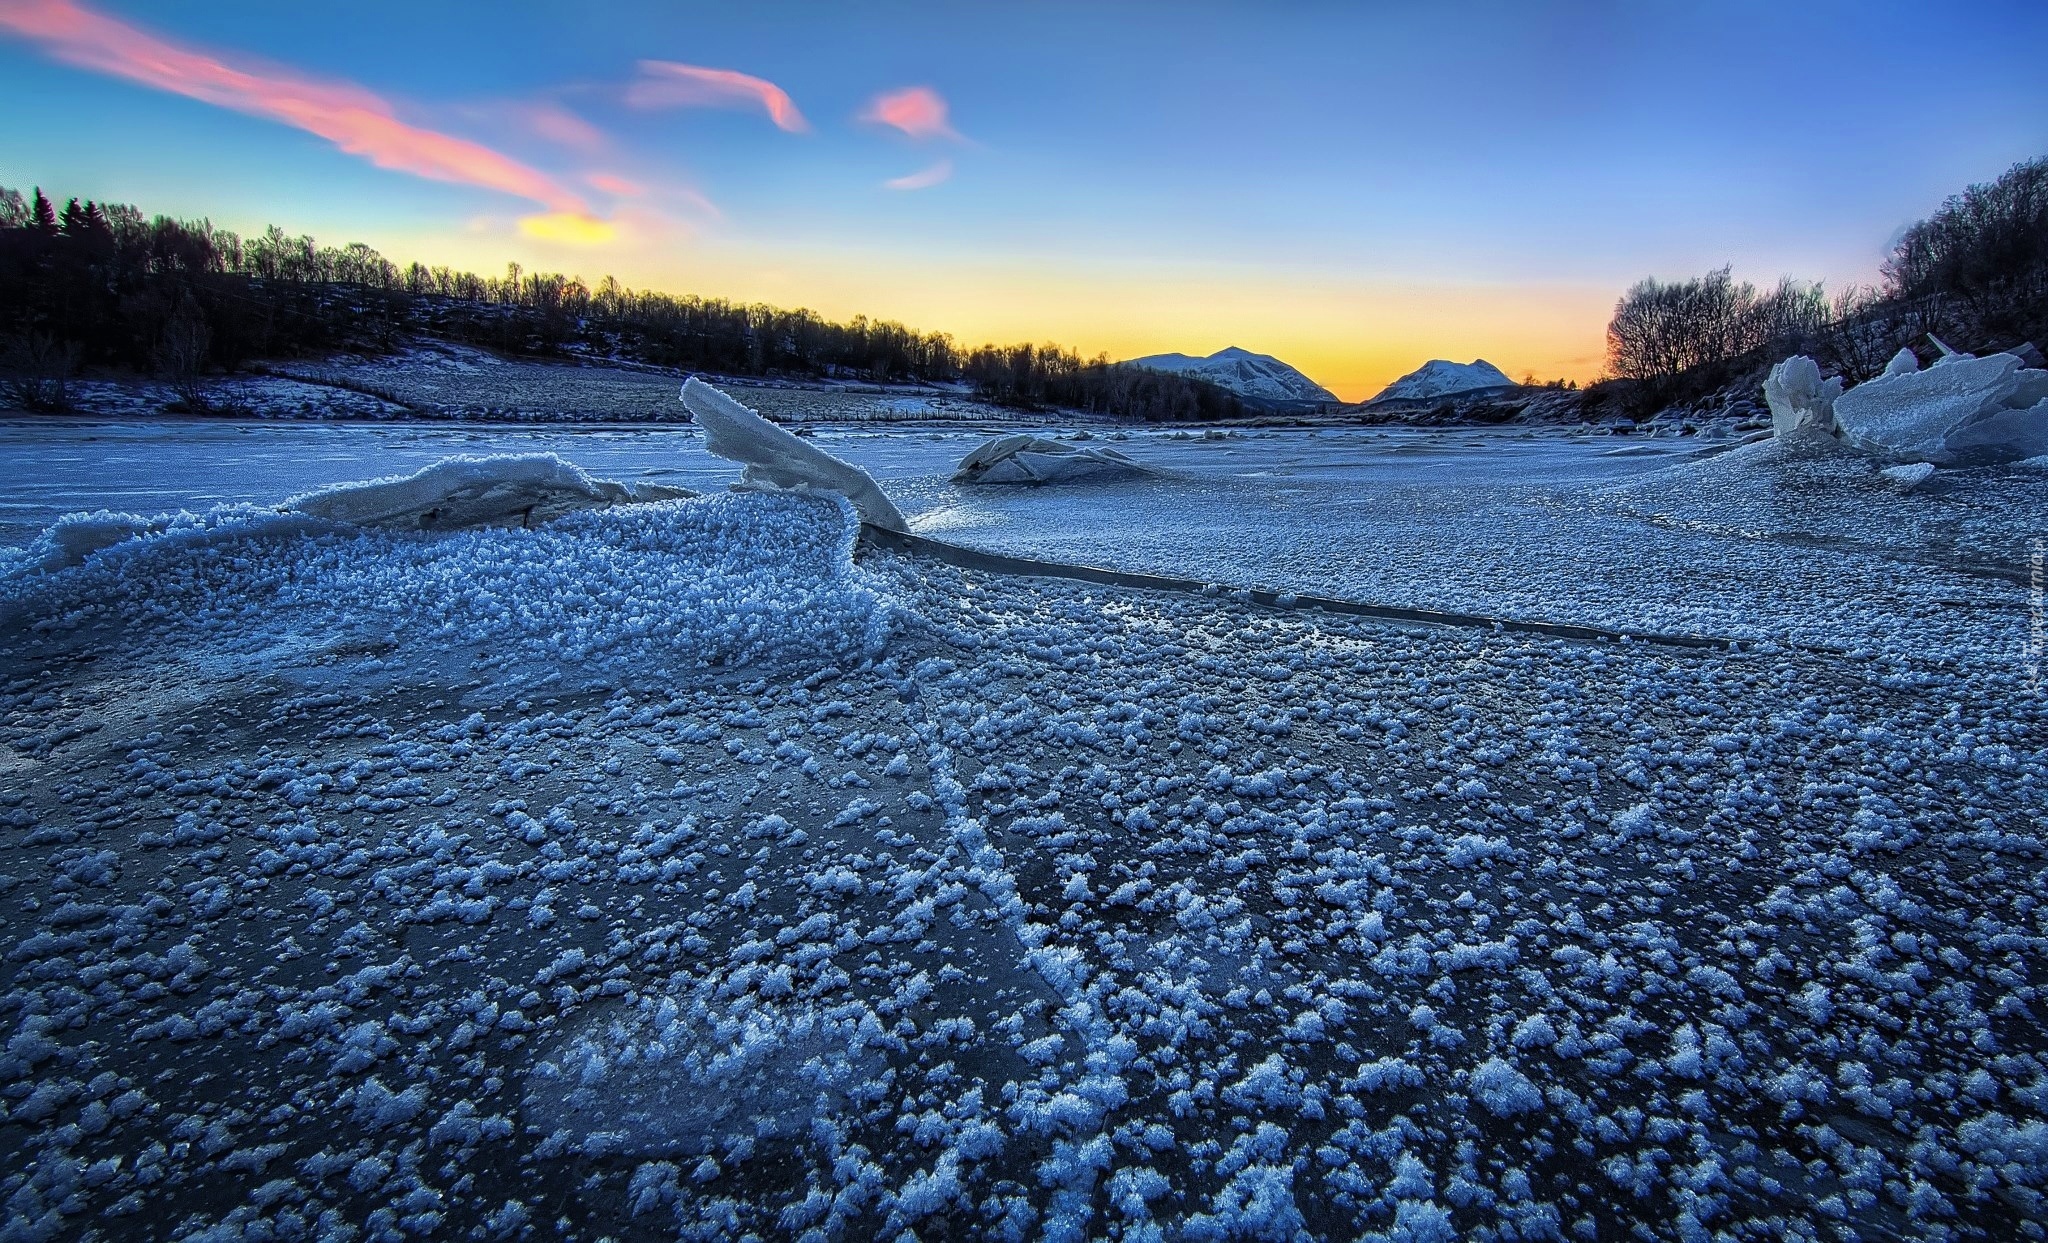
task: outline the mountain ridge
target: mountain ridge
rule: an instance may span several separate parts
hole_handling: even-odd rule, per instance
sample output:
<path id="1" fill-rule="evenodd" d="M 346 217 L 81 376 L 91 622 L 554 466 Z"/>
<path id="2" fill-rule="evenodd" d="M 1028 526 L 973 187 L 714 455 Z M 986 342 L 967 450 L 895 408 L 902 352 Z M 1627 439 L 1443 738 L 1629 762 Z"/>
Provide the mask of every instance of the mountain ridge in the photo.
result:
<path id="1" fill-rule="evenodd" d="M 1515 382 L 1497 367 L 1483 359 L 1475 359 L 1470 363 L 1463 364 L 1441 359 L 1432 359 L 1413 371 L 1397 379 L 1369 400 L 1367 404 L 1384 401 L 1426 399 L 1482 389 L 1512 386 Z"/>
<path id="2" fill-rule="evenodd" d="M 1298 370 L 1276 358 L 1231 346 L 1203 358 L 1174 352 L 1131 359 L 1126 364 L 1210 381 L 1243 397 L 1260 401 L 1300 403 L 1335 403 L 1339 399 Z"/>

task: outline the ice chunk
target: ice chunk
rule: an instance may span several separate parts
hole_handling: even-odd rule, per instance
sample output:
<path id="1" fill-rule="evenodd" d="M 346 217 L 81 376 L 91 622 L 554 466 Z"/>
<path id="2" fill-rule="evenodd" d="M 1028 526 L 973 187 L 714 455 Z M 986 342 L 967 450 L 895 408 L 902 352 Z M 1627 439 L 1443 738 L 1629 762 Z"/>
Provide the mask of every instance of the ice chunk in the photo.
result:
<path id="1" fill-rule="evenodd" d="M 448 457 L 411 475 L 327 487 L 288 499 L 280 508 L 314 517 L 365 526 L 444 530 L 491 526 L 530 527 L 574 511 L 624 503 L 681 498 L 693 495 L 686 490 L 650 484 L 628 484 L 596 479 L 552 453 L 517 455 Z"/>
<path id="2" fill-rule="evenodd" d="M 1984 464 L 2013 461 L 2048 454 L 2048 398 L 2029 406 L 2001 410 L 1957 428 L 1944 438 L 1944 449 L 1960 464 Z"/>
<path id="3" fill-rule="evenodd" d="M 1934 464 L 1922 462 L 1888 467 L 1880 471 L 1881 475 L 1895 485 L 1901 493 L 1910 492 L 1933 475 L 1935 471 Z"/>
<path id="4" fill-rule="evenodd" d="M 2048 370 L 2024 368 L 2017 373 L 2018 384 L 2007 405 L 2014 409 L 2034 406 L 2048 399 Z"/>
<path id="5" fill-rule="evenodd" d="M 1835 427 L 1834 403 L 1842 395 L 1842 381 L 1838 376 L 1822 381 L 1818 364 L 1806 356 L 1792 356 L 1774 367 L 1764 383 L 1764 394 L 1772 415 L 1774 435 L 1782 440 L 1807 432 L 1832 433 Z"/>
<path id="6" fill-rule="evenodd" d="M 1003 483 L 1038 484 L 1086 479 L 1106 479 L 1147 475 L 1155 472 L 1113 449 L 1065 443 L 1024 433 L 997 436 L 976 448 L 964 458 L 951 480 L 956 483 Z"/>
<path id="7" fill-rule="evenodd" d="M 790 490 L 821 490 L 847 496 L 864 522 L 890 531 L 908 531 L 906 520 L 870 475 L 796 437 L 707 383 L 692 376 L 682 388 L 682 400 L 704 433 L 707 451 L 745 466 L 741 481 L 748 486 Z"/>
<path id="8" fill-rule="evenodd" d="M 1902 347 L 1888 362 L 1882 374 L 1887 377 L 1914 373 L 1920 369 L 1917 357 L 1909 347 Z"/>
<path id="9" fill-rule="evenodd" d="M 1853 446 L 1868 451 L 1924 460 L 1948 461 L 1953 459 L 1943 440 L 1952 432 L 2004 409 L 2021 385 L 2018 357 L 2008 354 L 1996 354 L 1981 358 L 1946 357 L 1928 370 L 1880 376 L 1845 392 L 1834 404 L 1835 417 L 1843 434 Z"/>

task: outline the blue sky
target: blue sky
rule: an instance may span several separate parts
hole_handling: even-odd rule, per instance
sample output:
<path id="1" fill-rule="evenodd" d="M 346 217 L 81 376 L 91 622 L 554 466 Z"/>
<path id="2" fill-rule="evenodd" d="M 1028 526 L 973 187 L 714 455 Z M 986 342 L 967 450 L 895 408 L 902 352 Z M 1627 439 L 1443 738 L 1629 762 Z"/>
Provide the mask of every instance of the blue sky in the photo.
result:
<path id="1" fill-rule="evenodd" d="M 507 261 L 643 286 L 886 316 L 975 340 L 1049 339 L 1114 355 L 1241 345 L 1285 357 L 1350 398 L 1431 357 L 1487 357 L 1515 374 L 1593 376 L 1614 296 L 1640 275 L 1681 276 L 1725 263 L 1760 283 L 1788 273 L 1838 284 L 1873 278 L 1890 237 L 1963 186 L 2048 150 L 2048 6 L 1839 4 L 514 4 L 354 3 L 339 12 L 307 6 L 0 0 L 0 67 L 14 104 L 0 115 L 0 183 L 123 201 L 250 231 L 272 221 L 332 243 L 363 239 L 393 257 L 495 270 Z M 171 81 L 145 63 L 167 47 L 195 59 Z M 309 110 L 373 115 L 372 137 Z M 795 109 L 779 123 L 766 102 L 775 90 Z"/>

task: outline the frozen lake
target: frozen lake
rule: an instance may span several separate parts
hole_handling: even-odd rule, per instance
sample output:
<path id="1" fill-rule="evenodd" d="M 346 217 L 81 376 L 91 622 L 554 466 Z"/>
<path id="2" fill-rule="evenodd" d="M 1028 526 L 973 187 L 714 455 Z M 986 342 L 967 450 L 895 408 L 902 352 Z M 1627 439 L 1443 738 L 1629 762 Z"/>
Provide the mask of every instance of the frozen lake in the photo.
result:
<path id="1" fill-rule="evenodd" d="M 1209 435 L 1157 428 L 1091 437 L 1163 472 L 1159 479 L 1050 487 L 955 486 L 947 480 L 960 458 L 1002 427 L 819 427 L 813 443 L 872 472 L 921 533 L 994 552 L 1403 606 L 1605 626 L 1854 647 L 1907 640 L 1959 647 L 2015 652 L 2028 558 L 2023 498 L 2043 492 L 2041 477 L 1963 471 L 1902 498 L 1863 463 L 1775 465 L 1718 441 L 1608 437 L 1522 429 L 1247 429 Z M 414 471 L 448 455 L 553 452 L 601 477 L 718 491 L 737 478 L 738 468 L 707 453 L 693 427 L 271 423 L 17 419 L 0 422 L 0 547 L 26 545 L 62 513 L 105 509 L 146 514 L 275 501 L 323 485 Z"/>
<path id="2" fill-rule="evenodd" d="M 955 488 L 945 477 L 979 432 L 822 430 L 817 443 L 872 470 L 924 534 L 1010 554 L 1459 612 L 1766 640 L 1710 650 L 1364 619 L 1243 599 L 957 567 L 921 552 L 868 547 L 842 505 L 722 490 L 735 473 L 684 430 L 17 422 L 0 428 L 9 543 L 0 554 L 0 975 L 6 1212 L 40 1236 L 317 1237 L 316 1219 L 433 1237 L 1134 1239 L 1794 1237 L 1786 1223 L 1848 1219 L 1873 1238 L 2014 1238 L 2048 1206 L 2048 1062 L 2039 1016 L 2046 705 L 2029 662 L 2029 573 L 2048 476 L 1952 470 L 1904 493 L 1864 457 L 1510 433 L 1262 432 L 1211 441 L 1150 432 L 1114 443 L 1166 475 L 1108 486 Z M 71 509 L 196 510 L 417 468 L 450 453 L 556 452 L 598 475 L 690 485 L 711 495 L 576 514 L 534 528 L 412 532 L 236 513 L 115 544 L 68 568 L 33 552 L 38 529 Z"/>
<path id="3" fill-rule="evenodd" d="M 512 426 L 14 418 L 0 421 L 0 543 L 25 544 L 62 513 L 104 508 L 145 514 L 239 502 L 264 503 L 328 484 L 410 472 L 449 455 L 554 452 L 601 477 L 658 481 L 709 490 L 736 479 L 738 468 L 705 452 L 694 427 L 634 425 Z M 1699 447 L 1692 442 L 1637 442 L 1549 434 L 1348 429 L 1327 431 L 1255 430 L 1209 440 L 1174 431 L 1136 431 L 1116 446 L 1141 461 L 1203 480 L 1234 479 L 1270 486 L 1277 496 L 1321 483 L 1471 487 L 1534 479 L 1560 484 L 1627 477 Z M 813 442 L 877 475 L 908 513 L 943 514 L 948 527 L 990 522 L 1013 508 L 999 495 L 949 487 L 944 482 L 967 451 L 1005 427 L 967 428 L 820 428 Z"/>

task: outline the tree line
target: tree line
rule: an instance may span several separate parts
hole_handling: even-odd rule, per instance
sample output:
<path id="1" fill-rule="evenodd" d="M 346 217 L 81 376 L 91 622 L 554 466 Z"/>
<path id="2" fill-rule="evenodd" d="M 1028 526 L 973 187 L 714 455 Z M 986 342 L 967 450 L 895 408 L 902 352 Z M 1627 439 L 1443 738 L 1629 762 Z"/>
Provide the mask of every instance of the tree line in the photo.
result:
<path id="1" fill-rule="evenodd" d="M 66 380 L 87 365 L 157 375 L 169 380 L 195 409 L 204 403 L 201 376 L 264 361 L 339 350 L 387 352 L 420 333 L 519 355 L 604 358 L 727 375 L 857 379 L 876 383 L 968 381 L 987 400 L 1019 406 L 1062 406 L 1122 417 L 1175 420 L 1242 416 L 1245 403 L 1215 384 L 1081 357 L 1056 345 L 959 347 L 951 336 L 860 316 L 838 323 L 811 311 L 628 288 L 609 275 L 592 286 L 575 276 L 508 267 L 499 277 L 412 262 L 402 268 L 362 242 L 334 248 L 274 226 L 247 239 L 207 221 L 145 215 L 133 206 L 69 199 L 61 210 L 38 187 L 28 196 L 0 187 L 0 362 L 15 400 L 36 409 L 64 408 Z"/>
<path id="2" fill-rule="evenodd" d="M 1992 183 L 1973 185 L 1903 232 L 1874 286 L 1855 286 L 1830 296 L 1818 285 L 1785 278 L 1769 291 L 1733 280 L 1728 267 L 1686 280 L 1640 280 L 1619 299 L 1607 331 L 1609 373 L 1639 410 L 1656 409 L 1708 393 L 1755 367 L 1801 351 L 1856 384 L 1877 375 L 1898 348 L 1918 348 L 1930 332 L 1959 349 L 1977 352 L 2048 339 L 2048 156 L 2015 165 Z"/>

